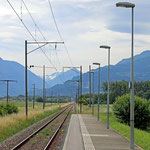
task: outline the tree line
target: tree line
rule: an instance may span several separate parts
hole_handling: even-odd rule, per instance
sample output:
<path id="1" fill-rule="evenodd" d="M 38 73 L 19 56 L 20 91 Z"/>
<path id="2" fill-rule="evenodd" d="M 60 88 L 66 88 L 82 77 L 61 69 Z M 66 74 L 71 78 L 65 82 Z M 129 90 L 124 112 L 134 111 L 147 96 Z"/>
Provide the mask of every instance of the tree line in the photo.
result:
<path id="1" fill-rule="evenodd" d="M 124 81 L 111 81 L 110 84 L 110 104 L 113 104 L 115 100 L 118 96 L 121 96 L 125 94 L 129 94 L 130 92 L 129 86 L 129 82 L 122 80 Z M 139 82 L 134 82 L 134 93 L 135 95 L 148 100 L 150 99 L 150 81 L 141 81 Z M 100 97 L 100 103 L 104 103 L 105 104 L 107 100 L 107 82 L 103 82 L 102 85 L 102 91 L 104 92 L 101 92 Z M 94 94 L 94 103 L 97 103 L 98 98 L 97 94 L 98 93 Z M 85 103 L 88 103 L 89 99 L 89 94 L 87 93 L 82 96 L 85 98 L 87 98 L 87 102 Z"/>

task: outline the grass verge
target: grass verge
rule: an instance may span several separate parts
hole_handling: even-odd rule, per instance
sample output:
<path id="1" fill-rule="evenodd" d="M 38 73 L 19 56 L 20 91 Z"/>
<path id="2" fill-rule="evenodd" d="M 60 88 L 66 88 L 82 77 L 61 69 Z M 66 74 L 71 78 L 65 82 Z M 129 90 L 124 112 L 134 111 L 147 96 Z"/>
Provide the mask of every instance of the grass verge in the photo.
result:
<path id="1" fill-rule="evenodd" d="M 25 112 L 25 108 L 21 107 L 19 107 L 19 113 L 17 114 L 8 115 L 4 117 L 0 117 L 0 142 L 1 142 L 7 139 L 13 135 L 28 127 L 37 122 L 50 115 L 59 111 L 60 110 L 58 105 L 57 104 L 49 105 L 46 109 L 45 107 L 45 111 L 42 110 L 42 105 L 40 105 L 38 104 L 33 111 L 32 107 L 29 107 L 29 112 L 28 119 L 26 119 Z M 63 106 L 62 104 L 62 108 L 66 106 L 68 104 L 64 104 Z"/>

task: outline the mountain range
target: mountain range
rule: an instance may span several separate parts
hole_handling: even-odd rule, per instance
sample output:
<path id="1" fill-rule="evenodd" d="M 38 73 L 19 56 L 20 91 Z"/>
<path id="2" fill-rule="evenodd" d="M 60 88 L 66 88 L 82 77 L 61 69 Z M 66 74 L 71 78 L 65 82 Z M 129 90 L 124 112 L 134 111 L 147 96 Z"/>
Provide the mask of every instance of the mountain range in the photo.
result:
<path id="1" fill-rule="evenodd" d="M 7 87 L 6 86 L 6 82 L 2 81 L 3 80 L 14 80 L 18 82 L 14 83 L 16 82 L 9 82 L 9 95 L 12 96 L 20 95 L 20 94 L 24 95 L 25 83 L 25 70 L 24 66 L 14 61 L 4 60 L 1 57 L 0 60 L 0 96 L 6 96 L 6 92 Z M 51 75 L 46 78 L 46 87 L 49 88 L 55 85 L 56 84 L 62 84 L 69 79 L 71 79 L 78 74 L 76 73 L 78 70 L 75 72 L 72 70 L 67 70 L 69 71 L 55 73 Z M 31 72 L 29 68 L 28 71 L 28 86 L 29 94 L 33 94 L 32 93 L 33 84 L 35 83 L 37 89 L 38 87 L 39 94 L 42 93 L 40 89 L 41 89 L 43 85 L 43 81 L 41 77 Z"/>
<path id="2" fill-rule="evenodd" d="M 52 74 L 46 78 L 47 95 L 74 95 L 76 91 L 77 83 L 75 82 L 70 82 L 70 80 L 77 80 L 79 79 L 78 70 L 69 70 L 65 72 L 59 72 Z M 9 95 L 13 95 L 11 96 L 22 94 L 24 95 L 24 78 L 25 80 L 24 73 L 24 66 L 14 61 L 2 60 L 4 59 L 0 58 L 0 80 L 17 80 L 17 83 L 9 83 Z M 135 81 L 143 81 L 150 80 L 150 51 L 148 50 L 134 56 L 134 77 Z M 119 81 L 124 80 L 129 81 L 130 79 L 130 70 L 131 60 L 132 59 L 128 58 L 122 60 L 115 65 L 111 65 L 110 68 L 110 80 L 113 81 Z M 29 70 L 28 71 L 28 88 L 31 92 L 32 84 L 34 83 L 36 84 L 36 88 L 40 88 L 37 90 L 37 94 L 42 94 L 42 78 L 33 73 Z M 89 73 L 87 72 L 83 74 L 83 93 L 85 93 L 89 91 Z M 101 82 L 100 83 L 107 81 L 107 66 L 103 66 L 105 67 L 101 67 L 101 71 L 100 74 Z M 6 94 L 6 85 L 7 84 L 2 81 L 0 83 L 0 96 L 5 96 Z M 95 81 L 94 79 L 95 88 L 95 92 L 97 91 L 98 79 L 98 68 L 93 70 L 95 73 L 94 72 Z M 29 94 L 31 93 L 30 91 Z"/>
<path id="3" fill-rule="evenodd" d="M 137 81 L 143 81 L 150 80 L 150 51 L 148 50 L 147 50 L 138 55 L 135 55 L 134 58 L 134 80 Z M 128 81 L 130 80 L 131 60 L 131 59 L 129 58 L 122 60 L 115 65 L 110 65 L 110 81 L 119 81 L 123 80 Z M 53 87 L 50 89 L 49 90 L 54 92 L 58 94 L 67 94 L 67 91 L 71 96 L 73 92 L 75 95 L 76 87 L 75 83 L 65 82 L 65 84 L 63 85 L 57 85 Z M 85 93 L 89 91 L 89 72 L 88 74 L 87 72 L 83 74 L 83 93 Z M 103 82 L 107 81 L 108 67 L 106 66 L 100 68 L 100 82 L 102 86 L 102 82 Z M 98 82 L 98 67 L 97 69 L 93 69 L 94 73 L 94 84 L 95 92 L 97 92 Z M 79 76 L 77 76 L 72 79 L 73 80 L 78 80 L 79 78 Z M 57 92 L 59 88 L 64 89 L 60 91 L 59 89 L 59 93 Z M 72 89 L 70 90 L 67 89 Z M 73 88 L 74 86 L 74 90 Z"/>

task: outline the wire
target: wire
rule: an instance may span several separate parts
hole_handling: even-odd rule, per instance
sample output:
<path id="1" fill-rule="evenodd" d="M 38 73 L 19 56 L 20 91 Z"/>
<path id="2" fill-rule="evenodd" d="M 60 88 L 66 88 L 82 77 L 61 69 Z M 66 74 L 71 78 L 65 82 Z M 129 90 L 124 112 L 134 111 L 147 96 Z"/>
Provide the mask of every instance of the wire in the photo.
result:
<path id="1" fill-rule="evenodd" d="M 39 47 L 40 46 L 35 38 L 26 25 L 18 14 L 12 5 L 9 0 L 7 0 L 8 3 L 12 9 L 15 13 L 27 31 Z M 49 62 L 55 69 L 58 72 L 57 68 L 55 66 L 49 58 L 46 53 L 44 52 L 42 48 L 40 48 L 43 53 L 48 60 Z M 62 80 L 63 83 L 65 83 L 62 78 L 59 76 L 59 78 Z M 71 90 L 69 88 L 66 89 Z M 64 84 L 65 85 L 65 84 Z M 66 86 L 65 86 L 66 87 Z"/>
<path id="2" fill-rule="evenodd" d="M 48 0 L 50 10 L 52 14 L 53 19 L 56 27 L 56 29 L 61 40 L 61 41 L 65 42 L 64 41 L 61 35 L 56 21 L 54 13 L 51 2 L 49 1 L 51 0 Z M 72 66 L 73 66 L 73 64 L 70 56 L 66 45 L 64 42 L 64 46 L 66 50 L 68 56 Z"/>
<path id="3" fill-rule="evenodd" d="M 35 27 L 37 27 L 38 30 L 45 41 L 47 41 L 47 40 L 41 31 L 39 27 L 35 21 L 27 6 L 24 1 L 25 0 L 22 0 L 23 3 L 30 16 L 33 23 L 34 23 Z M 61 66 L 61 64 L 56 50 L 56 56 L 58 60 L 59 65 Z M 55 46 L 55 51 L 56 49 L 56 44 Z"/>
<path id="4" fill-rule="evenodd" d="M 45 37 L 41 31 L 39 27 L 36 23 L 28 8 L 24 1 L 25 0 L 22 0 L 23 3 L 31 18 L 35 26 L 35 28 L 36 26 L 38 30 L 45 41 L 47 41 Z"/>
<path id="5" fill-rule="evenodd" d="M 22 23 L 23 25 L 26 29 L 30 35 L 37 44 L 39 47 L 41 47 L 40 46 L 35 38 L 28 28 L 18 14 L 12 5 L 9 1 L 10 0 L 7 0 L 7 1 L 17 16 Z M 49 58 L 43 50 L 44 49 L 40 48 L 41 50 L 45 56 L 54 68 L 57 70 L 57 69 Z"/>

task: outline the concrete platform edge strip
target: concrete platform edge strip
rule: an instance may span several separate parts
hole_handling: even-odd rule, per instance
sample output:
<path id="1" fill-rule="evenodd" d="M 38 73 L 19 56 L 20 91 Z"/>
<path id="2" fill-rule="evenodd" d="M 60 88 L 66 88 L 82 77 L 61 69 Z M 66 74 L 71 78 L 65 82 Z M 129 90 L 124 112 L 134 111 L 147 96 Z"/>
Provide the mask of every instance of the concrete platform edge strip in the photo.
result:
<path id="1" fill-rule="evenodd" d="M 65 138 L 64 144 L 63 145 L 63 149 L 61 150 L 66 150 L 67 148 L 68 140 L 69 138 L 69 134 L 67 134 Z M 70 119 L 68 130 L 67 128 L 67 133 L 69 133 L 71 129 L 71 122 L 70 124 L 71 120 Z M 67 142 L 65 142 L 66 140 Z M 71 119 L 72 119 L 72 118 L 71 117 Z"/>
<path id="2" fill-rule="evenodd" d="M 81 128 L 82 138 L 83 138 L 84 146 L 85 150 L 95 150 L 95 148 L 92 141 L 88 131 L 83 120 L 81 115 L 78 115 Z"/>

